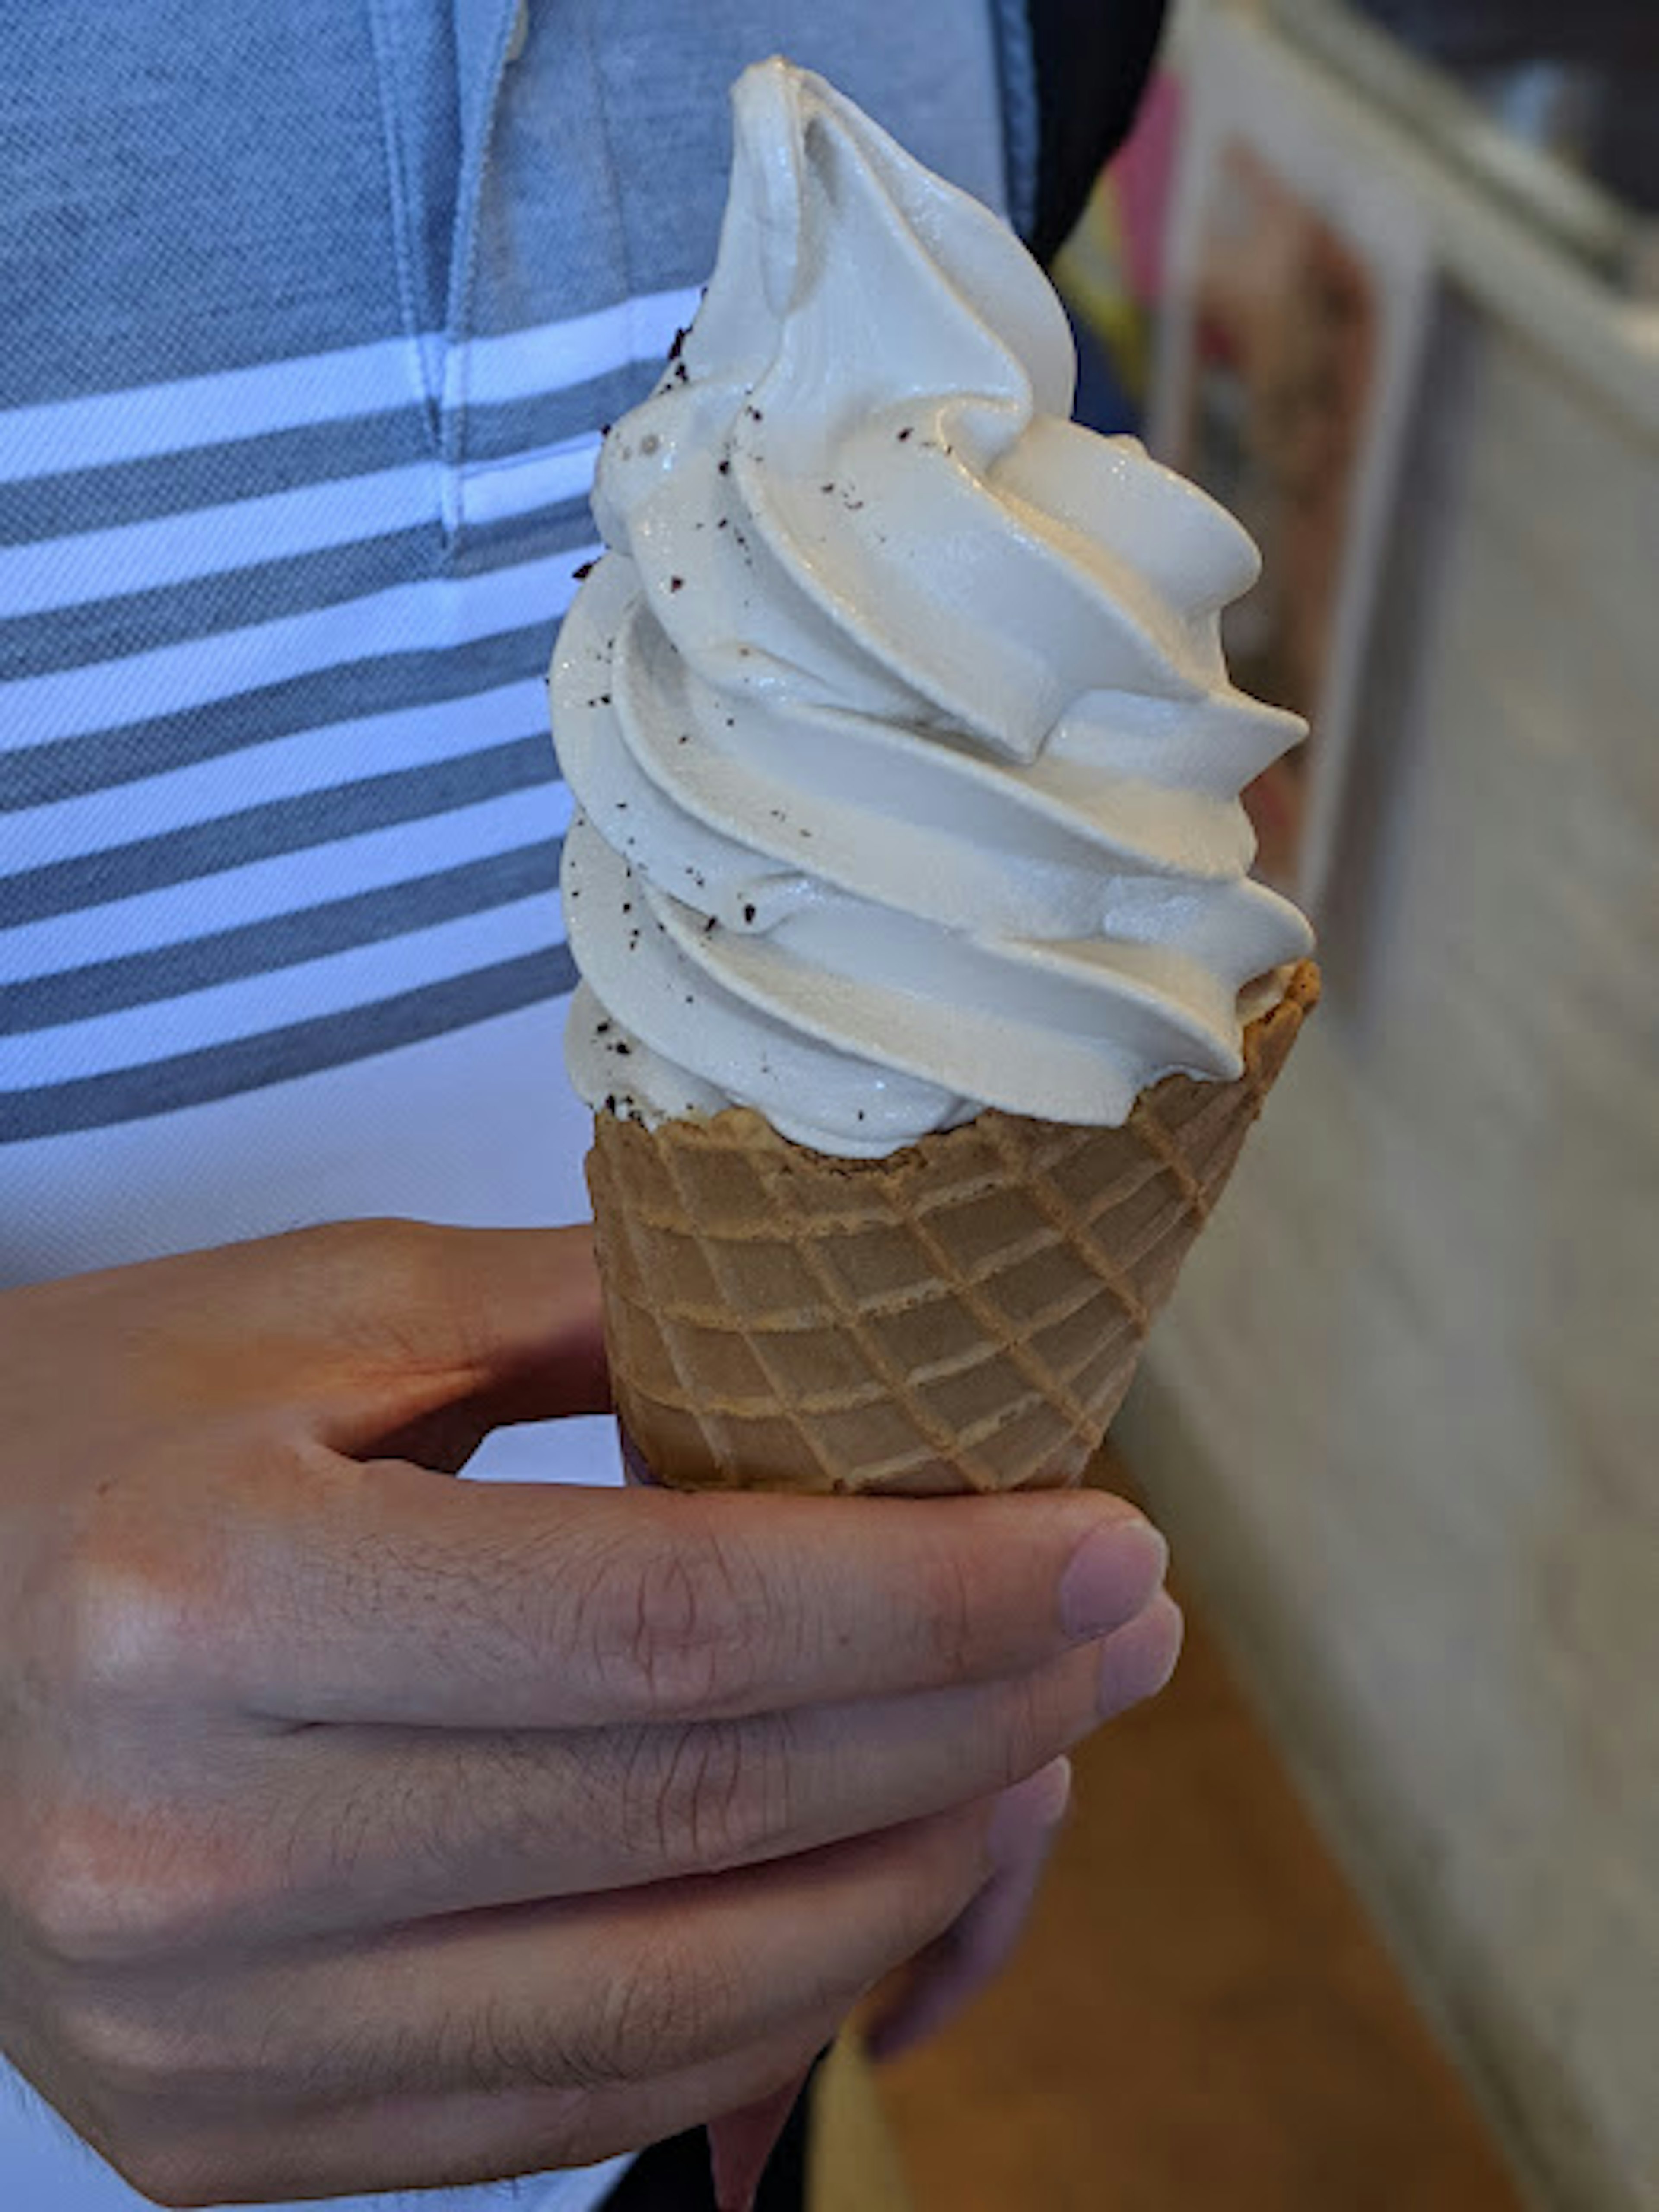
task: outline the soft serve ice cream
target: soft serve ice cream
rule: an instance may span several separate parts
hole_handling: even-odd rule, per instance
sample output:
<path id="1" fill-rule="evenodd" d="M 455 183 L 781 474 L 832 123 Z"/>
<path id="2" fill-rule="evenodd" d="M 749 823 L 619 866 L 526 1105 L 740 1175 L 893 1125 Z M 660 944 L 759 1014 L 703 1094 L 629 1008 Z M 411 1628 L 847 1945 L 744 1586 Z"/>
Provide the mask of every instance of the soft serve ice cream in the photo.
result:
<path id="1" fill-rule="evenodd" d="M 582 976 L 566 1041 L 572 1079 L 591 1104 L 647 1124 L 747 1104 L 784 1135 L 830 1155 L 882 1156 L 992 1108 L 1058 1122 L 1115 1126 L 1161 1076 L 1237 1077 L 1243 1027 L 1311 942 L 1301 914 L 1246 873 L 1255 850 L 1239 789 L 1303 733 L 1300 723 L 1236 691 L 1224 671 L 1218 618 L 1257 573 L 1253 545 L 1221 508 L 1125 438 L 1102 438 L 1071 422 L 1075 355 L 1063 311 L 1042 271 L 996 216 L 921 167 L 823 80 L 775 60 L 748 70 L 735 89 L 735 168 L 715 270 L 701 308 L 655 392 L 606 437 L 593 501 L 606 549 L 567 616 L 552 670 L 560 765 L 578 801 L 562 874 L 569 941 Z"/>

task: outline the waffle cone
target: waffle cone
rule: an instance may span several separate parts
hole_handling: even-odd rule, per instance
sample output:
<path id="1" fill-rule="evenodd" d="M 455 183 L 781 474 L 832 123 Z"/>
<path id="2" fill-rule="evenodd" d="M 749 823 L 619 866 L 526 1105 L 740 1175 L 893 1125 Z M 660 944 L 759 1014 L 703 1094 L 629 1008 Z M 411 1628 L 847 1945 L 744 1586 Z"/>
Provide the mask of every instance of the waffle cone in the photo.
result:
<path id="1" fill-rule="evenodd" d="M 1103 1128 L 1044 1122 L 987 1109 L 969 1123 L 872 1162 L 834 1158 L 789 1142 L 750 1109 L 644 1126 L 601 1114 L 587 1166 L 605 1298 L 607 1349 L 619 1419 L 656 1478 L 680 1488 L 921 1493 L 1061 1486 L 1079 1480 L 1128 1389 L 1151 1319 L 1165 1299 L 1318 993 L 1317 969 L 1302 963 L 1281 1000 L 1246 1030 L 1243 1073 L 1230 1084 L 1172 1076 L 1144 1091 L 1123 1127 Z"/>

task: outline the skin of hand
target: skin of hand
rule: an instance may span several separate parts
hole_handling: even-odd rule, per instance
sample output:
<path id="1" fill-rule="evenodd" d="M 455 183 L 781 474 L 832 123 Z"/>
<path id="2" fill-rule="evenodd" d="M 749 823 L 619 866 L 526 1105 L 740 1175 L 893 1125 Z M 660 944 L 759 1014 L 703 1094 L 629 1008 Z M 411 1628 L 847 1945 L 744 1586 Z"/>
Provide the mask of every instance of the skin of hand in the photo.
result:
<path id="1" fill-rule="evenodd" d="M 978 1917 L 1001 1926 L 1059 1812 L 1066 1748 L 1167 1677 L 1179 1639 L 1160 1538 L 1126 1504 L 1098 1495 L 862 1502 L 459 1482 L 450 1479 L 492 1426 L 607 1406 L 597 1285 L 586 1231 L 462 1231 L 391 1221 L 332 1225 L 4 1293 L 0 1307 L 0 2047 L 141 2193 L 181 2207 L 467 2182 L 595 2160 L 759 2100 L 797 2075 L 877 1982 Z"/>

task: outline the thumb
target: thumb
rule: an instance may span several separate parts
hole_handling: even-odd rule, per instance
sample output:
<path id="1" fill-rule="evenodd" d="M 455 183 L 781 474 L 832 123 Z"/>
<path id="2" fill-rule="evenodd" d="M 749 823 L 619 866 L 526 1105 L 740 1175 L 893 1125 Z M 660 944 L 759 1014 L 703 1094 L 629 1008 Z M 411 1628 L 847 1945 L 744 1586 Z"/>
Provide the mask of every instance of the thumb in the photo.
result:
<path id="1" fill-rule="evenodd" d="M 604 1349 L 599 1286 L 589 1225 L 530 1230 L 457 1229 L 407 1221 L 368 1221 L 301 1233 L 323 1243 L 320 1267 L 310 1284 L 313 1324 L 326 1333 L 332 1348 L 328 1387 L 317 1401 L 317 1434 L 331 1448 L 353 1456 L 413 1455 L 427 1465 L 459 1465 L 488 1429 L 502 1424 L 609 1410 L 611 1397 Z"/>

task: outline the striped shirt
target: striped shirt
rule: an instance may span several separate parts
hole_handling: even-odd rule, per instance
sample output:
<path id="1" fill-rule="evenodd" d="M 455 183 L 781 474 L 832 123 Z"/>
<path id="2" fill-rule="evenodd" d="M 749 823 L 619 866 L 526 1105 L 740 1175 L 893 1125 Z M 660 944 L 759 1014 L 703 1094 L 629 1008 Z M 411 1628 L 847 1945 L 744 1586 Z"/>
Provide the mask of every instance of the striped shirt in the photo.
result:
<path id="1" fill-rule="evenodd" d="M 558 1032 L 571 975 L 555 889 L 568 805 L 547 732 L 542 672 L 592 532 L 586 496 L 601 425 L 644 395 L 712 260 L 727 165 L 726 86 L 744 64 L 775 48 L 825 72 L 921 155 L 995 204 L 1035 196 L 1035 111 L 1021 9 L 945 0 L 315 0 L 205 11 L 182 0 L 64 0 L 11 13 L 1 78 L 0 328 L 0 1285 L 356 1213 L 520 1224 L 579 1214 L 586 1120 L 562 1079 Z M 74 2212 L 133 2212 L 140 2201 L 0 2068 L 0 2167 L 8 2201 Z M 485 1474 L 593 1471 L 590 1424 L 500 1439 Z M 608 2185 L 602 2173 L 519 2184 L 526 2212 L 584 2212 Z M 469 2191 L 421 2200 L 437 2208 L 499 2201 Z"/>

